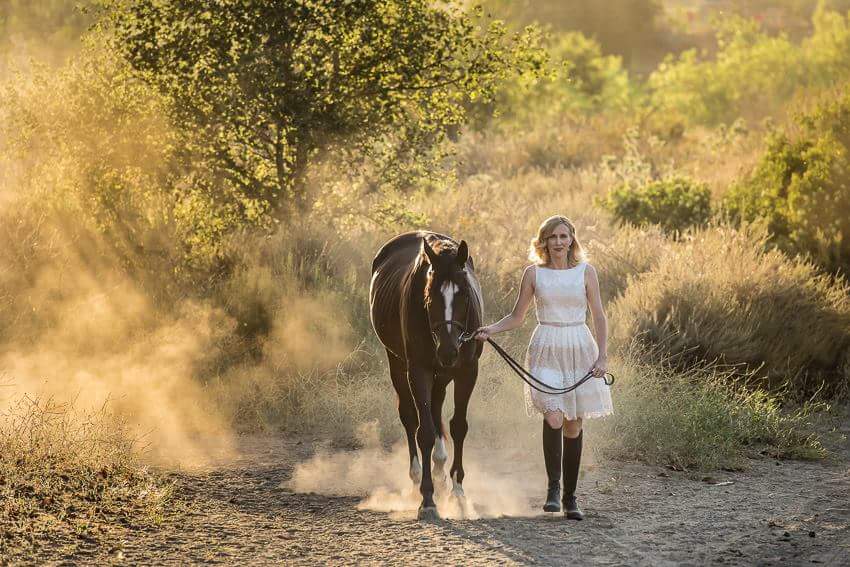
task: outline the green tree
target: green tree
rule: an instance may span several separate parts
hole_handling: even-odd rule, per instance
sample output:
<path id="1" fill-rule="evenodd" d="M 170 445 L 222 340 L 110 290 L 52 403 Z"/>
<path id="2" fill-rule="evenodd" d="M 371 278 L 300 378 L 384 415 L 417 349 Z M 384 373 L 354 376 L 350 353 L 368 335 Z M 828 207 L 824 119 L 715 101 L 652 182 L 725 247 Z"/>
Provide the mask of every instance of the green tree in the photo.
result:
<path id="1" fill-rule="evenodd" d="M 734 15 L 720 18 L 716 21 L 717 53 L 689 49 L 678 55 L 669 54 L 650 76 L 648 82 L 653 106 L 660 116 L 675 120 L 712 125 L 731 122 L 739 117 L 755 119 L 779 112 L 787 100 L 800 91 L 834 87 L 850 77 L 850 15 L 827 10 L 822 3 L 812 16 L 812 33 L 797 44 L 785 34 L 768 34 L 759 22 Z"/>
<path id="2" fill-rule="evenodd" d="M 724 207 L 733 220 L 759 223 L 767 226 L 773 244 L 790 253 L 807 255 L 824 268 L 832 272 L 850 273 L 850 95 L 845 93 L 839 99 L 824 103 L 814 111 L 799 118 L 800 133 L 792 137 L 781 133 L 772 134 L 768 142 L 768 147 L 754 171 L 730 189 L 724 199 Z"/>
<path id="3" fill-rule="evenodd" d="M 383 156 L 384 162 L 393 166 L 429 153 L 447 132 L 465 121 L 467 101 L 491 98 L 497 81 L 522 62 L 528 46 L 525 35 L 508 36 L 503 25 L 496 20 L 484 25 L 480 12 L 468 13 L 451 1 L 438 6 L 427 0 L 221 0 L 213 7 L 199 0 L 104 0 L 107 17 L 102 21 L 113 29 L 116 46 L 139 76 L 173 101 L 172 119 L 187 135 L 182 152 L 188 164 L 203 159 L 265 215 L 283 216 L 308 204 L 304 181 L 309 162 L 327 152 L 348 162 L 364 156 Z"/>
<path id="4" fill-rule="evenodd" d="M 603 55 L 599 43 L 578 32 L 555 33 L 546 38 L 545 45 L 548 51 L 551 72 L 543 73 L 536 69 L 518 76 L 504 83 L 497 98 L 505 107 L 505 116 L 526 123 L 538 121 L 548 121 L 566 114 L 590 113 L 598 111 L 627 109 L 638 98 L 638 90 L 622 67 L 621 57 L 612 55 Z"/>

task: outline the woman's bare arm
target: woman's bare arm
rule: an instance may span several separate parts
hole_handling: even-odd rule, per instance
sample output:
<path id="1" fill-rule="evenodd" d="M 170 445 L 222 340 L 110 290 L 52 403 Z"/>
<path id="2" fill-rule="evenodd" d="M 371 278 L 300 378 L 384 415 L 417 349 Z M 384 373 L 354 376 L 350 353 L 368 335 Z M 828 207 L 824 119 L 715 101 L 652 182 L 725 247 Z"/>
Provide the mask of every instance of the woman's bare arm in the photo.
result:
<path id="1" fill-rule="evenodd" d="M 595 376 L 600 376 L 607 371 L 607 341 L 608 329 L 607 320 L 602 303 L 597 273 L 595 268 L 588 263 L 585 273 L 586 292 L 595 330 L 596 339 L 599 349 L 599 356 L 592 370 Z"/>

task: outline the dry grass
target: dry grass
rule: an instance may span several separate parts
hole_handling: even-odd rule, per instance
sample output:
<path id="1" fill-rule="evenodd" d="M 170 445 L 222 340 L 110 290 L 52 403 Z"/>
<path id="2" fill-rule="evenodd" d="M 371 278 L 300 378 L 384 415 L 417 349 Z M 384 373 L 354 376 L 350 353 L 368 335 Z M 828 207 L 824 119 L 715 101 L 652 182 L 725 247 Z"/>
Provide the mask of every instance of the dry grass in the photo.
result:
<path id="1" fill-rule="evenodd" d="M 803 400 L 817 393 L 830 398 L 846 394 L 850 386 L 850 290 L 845 283 L 820 274 L 812 264 L 766 249 L 766 234 L 755 229 L 733 230 L 722 225 L 695 232 L 678 242 L 668 242 L 654 268 L 633 281 L 624 294 L 611 308 L 614 338 L 622 344 L 636 339 L 644 343 L 657 345 L 681 367 L 708 360 L 738 366 L 751 383 L 760 385 L 787 400 Z"/>
<path id="2" fill-rule="evenodd" d="M 577 169 L 592 166 L 619 145 L 622 135 L 630 126 L 629 118 L 621 115 L 607 114 L 584 116 L 564 117 L 555 124 L 545 121 L 519 126 L 503 126 L 498 129 L 492 128 L 484 132 L 472 132 L 463 137 L 458 144 L 459 175 L 465 177 L 481 174 L 507 176 L 524 170 L 533 169 L 548 172 L 564 169 Z"/>
<path id="3" fill-rule="evenodd" d="M 172 487 L 158 475 L 138 464 L 139 447 L 125 427 L 105 410 L 90 416 L 78 416 L 70 406 L 46 400 L 23 397 L 0 417 L 0 557 L 26 557 L 48 544 L 54 549 L 74 550 L 77 546 L 109 541 L 128 528 L 157 524 L 172 497 Z"/>
<path id="4" fill-rule="evenodd" d="M 683 469 L 705 470 L 746 467 L 746 459 L 766 454 L 778 458 L 819 459 L 827 453 L 814 431 L 818 414 L 829 409 L 825 404 L 808 404 L 796 409 L 781 409 L 777 398 L 764 390 L 747 388 L 738 373 L 730 369 L 706 364 L 681 369 L 671 366 L 661 350 L 647 351 L 635 343 L 613 362 L 618 379 L 615 385 L 616 416 L 599 423 L 599 449 L 609 457 L 631 459 Z"/>

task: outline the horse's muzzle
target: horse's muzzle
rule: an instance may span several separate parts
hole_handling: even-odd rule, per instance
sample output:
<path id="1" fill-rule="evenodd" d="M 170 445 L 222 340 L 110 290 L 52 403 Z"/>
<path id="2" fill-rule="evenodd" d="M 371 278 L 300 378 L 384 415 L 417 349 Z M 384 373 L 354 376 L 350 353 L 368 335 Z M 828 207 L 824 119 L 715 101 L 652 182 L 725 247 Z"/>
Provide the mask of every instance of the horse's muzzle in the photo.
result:
<path id="1" fill-rule="evenodd" d="M 460 352 L 459 348 L 444 348 L 442 344 L 437 353 L 437 359 L 440 365 L 447 368 L 455 368 L 460 360 Z"/>

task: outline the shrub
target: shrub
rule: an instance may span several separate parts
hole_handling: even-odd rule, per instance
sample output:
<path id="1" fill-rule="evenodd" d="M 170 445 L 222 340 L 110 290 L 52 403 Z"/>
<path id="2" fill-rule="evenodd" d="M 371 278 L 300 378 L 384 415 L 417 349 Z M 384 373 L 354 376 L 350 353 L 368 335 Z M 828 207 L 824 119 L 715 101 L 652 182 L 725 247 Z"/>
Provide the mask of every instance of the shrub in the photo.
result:
<path id="1" fill-rule="evenodd" d="M 775 134 L 770 137 L 767 148 L 759 164 L 750 174 L 731 188 L 724 199 L 724 208 L 734 221 L 756 222 L 766 225 L 771 237 L 771 243 L 792 254 L 806 254 L 828 271 L 848 273 L 850 266 L 850 193 L 846 188 L 850 179 L 850 95 L 846 94 L 838 100 L 824 104 L 812 112 L 799 118 L 802 132 L 793 138 L 785 134 Z"/>
<path id="2" fill-rule="evenodd" d="M 679 370 L 662 362 L 647 363 L 648 353 L 636 354 L 639 349 L 629 352 L 615 370 L 619 379 L 616 384 L 617 410 L 613 417 L 602 422 L 601 427 L 606 434 L 596 437 L 602 439 L 602 452 L 612 457 L 636 459 L 655 464 L 669 465 L 679 469 L 714 469 L 743 467 L 745 456 L 754 456 L 765 450 L 773 456 L 792 458 L 822 458 L 826 453 L 816 435 L 806 431 L 812 411 L 819 406 L 806 406 L 794 411 L 781 412 L 777 398 L 762 390 L 749 391 L 741 386 L 729 371 L 706 365 Z"/>
<path id="3" fill-rule="evenodd" d="M 802 73 L 799 50 L 784 36 L 772 37 L 760 30 L 756 22 L 738 17 L 731 17 L 722 21 L 717 31 L 718 52 L 714 60 L 707 59 L 693 48 L 677 56 L 670 54 L 649 78 L 649 85 L 653 92 L 653 103 L 665 113 L 671 113 L 692 122 L 712 124 L 733 120 L 745 108 L 762 108 L 775 98 L 784 99 L 791 95 Z"/>
<path id="4" fill-rule="evenodd" d="M 674 177 L 666 179 L 651 181 L 639 188 L 633 188 L 628 184 L 623 184 L 613 188 L 605 199 L 599 200 L 600 204 L 611 212 L 617 221 L 640 226 L 651 224 L 658 224 L 667 232 L 682 231 L 693 226 L 704 225 L 709 219 L 711 214 L 710 191 L 707 185 L 682 177 Z"/>
<path id="5" fill-rule="evenodd" d="M 550 119 L 564 115 L 575 115 L 605 110 L 623 110 L 629 108 L 638 93 L 636 86 L 631 82 L 619 56 L 604 55 L 598 42 L 577 32 L 555 34 L 547 46 L 551 62 L 559 66 L 546 73 L 527 72 L 504 84 L 499 95 L 506 109 L 506 115 L 524 123 Z"/>
<path id="6" fill-rule="evenodd" d="M 847 60 L 847 50 L 850 45 L 850 18 L 820 6 L 813 14 L 813 33 L 797 45 L 784 35 L 773 36 L 762 30 L 757 22 L 736 15 L 720 21 L 716 31 L 718 50 L 712 59 L 692 48 L 678 55 L 668 55 L 663 62 L 651 75 L 648 82 L 654 107 L 666 118 L 682 119 L 691 123 L 714 124 L 731 121 L 740 115 L 760 117 L 775 110 L 799 89 L 807 87 L 819 88 L 832 86 L 847 78 L 850 70 Z"/>
<path id="7" fill-rule="evenodd" d="M 850 384 L 850 287 L 819 273 L 811 263 L 789 258 L 777 250 L 765 250 L 767 235 L 763 229 L 748 228 L 739 232 L 726 227 L 713 227 L 695 233 L 668 246 L 653 269 L 635 278 L 622 296 L 610 307 L 613 340 L 621 344 L 630 341 L 654 345 L 675 363 L 683 367 L 707 360 L 736 366 L 753 386 L 763 387 L 788 399 L 802 399 L 819 392 L 826 397 L 846 393 Z"/>

